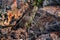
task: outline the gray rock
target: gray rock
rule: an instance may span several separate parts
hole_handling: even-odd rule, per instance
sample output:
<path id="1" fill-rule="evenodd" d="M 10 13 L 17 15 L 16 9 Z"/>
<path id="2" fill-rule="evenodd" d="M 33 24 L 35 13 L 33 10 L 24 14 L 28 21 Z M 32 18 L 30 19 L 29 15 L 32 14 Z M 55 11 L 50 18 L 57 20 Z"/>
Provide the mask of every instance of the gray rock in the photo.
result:
<path id="1" fill-rule="evenodd" d="M 43 2 L 43 6 L 52 5 L 58 5 L 59 4 L 60 6 L 60 0 L 44 0 Z"/>

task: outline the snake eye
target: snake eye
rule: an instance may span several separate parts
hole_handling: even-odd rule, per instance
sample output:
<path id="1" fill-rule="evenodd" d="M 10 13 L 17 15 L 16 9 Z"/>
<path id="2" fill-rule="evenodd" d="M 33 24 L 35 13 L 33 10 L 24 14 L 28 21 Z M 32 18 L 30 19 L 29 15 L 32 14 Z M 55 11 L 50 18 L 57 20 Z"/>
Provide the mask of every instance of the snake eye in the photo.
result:
<path id="1" fill-rule="evenodd" d="M 7 10 L 11 10 L 11 6 L 7 6 L 6 9 Z"/>

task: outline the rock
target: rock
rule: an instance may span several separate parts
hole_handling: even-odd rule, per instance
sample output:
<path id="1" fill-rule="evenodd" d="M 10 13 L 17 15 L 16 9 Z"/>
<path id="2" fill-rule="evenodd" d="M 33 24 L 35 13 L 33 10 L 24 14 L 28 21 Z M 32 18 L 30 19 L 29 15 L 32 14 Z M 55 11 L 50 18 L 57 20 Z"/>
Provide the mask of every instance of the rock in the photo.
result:
<path id="1" fill-rule="evenodd" d="M 60 0 L 44 0 L 43 2 L 43 6 L 51 5 L 49 6 L 53 5 L 51 6 L 56 5 L 60 5 Z"/>

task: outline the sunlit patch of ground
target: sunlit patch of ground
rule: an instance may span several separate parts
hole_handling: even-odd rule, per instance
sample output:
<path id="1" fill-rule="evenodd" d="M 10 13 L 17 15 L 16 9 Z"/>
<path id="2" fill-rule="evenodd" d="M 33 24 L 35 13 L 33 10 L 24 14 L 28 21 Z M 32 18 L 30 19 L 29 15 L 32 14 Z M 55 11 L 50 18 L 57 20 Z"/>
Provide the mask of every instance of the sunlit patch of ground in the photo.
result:
<path id="1" fill-rule="evenodd" d="M 2 25 L 1 23 L 0 25 L 4 26 L 3 25 L 7 26 L 5 25 L 11 25 L 9 24 L 15 25 L 16 24 L 16 20 L 17 20 L 22 17 L 22 16 L 25 11 L 26 9 L 27 11 L 28 5 L 29 4 L 22 2 L 21 6 L 22 5 L 21 9 L 19 9 L 17 8 L 17 4 L 16 0 L 14 0 L 14 2 L 11 6 L 12 9 L 11 10 L 7 10 L 7 15 L 6 13 L 7 17 L 7 21 L 6 19 L 3 23 L 2 21 Z M 12 24 L 11 21 L 14 20 L 14 22 Z M 5 17 L 1 18 L 3 19 L 4 18 L 5 20 Z M 4 16 L 3 14 L 2 16 Z"/>

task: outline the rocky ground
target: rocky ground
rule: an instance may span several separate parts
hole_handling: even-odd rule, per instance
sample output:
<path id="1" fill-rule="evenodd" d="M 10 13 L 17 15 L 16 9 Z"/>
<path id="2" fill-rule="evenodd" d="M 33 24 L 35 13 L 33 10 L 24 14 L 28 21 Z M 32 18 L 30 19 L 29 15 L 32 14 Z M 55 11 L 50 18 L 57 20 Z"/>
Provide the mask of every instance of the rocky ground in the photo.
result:
<path id="1" fill-rule="evenodd" d="M 60 7 L 60 6 L 51 6 L 40 7 L 38 8 L 34 6 L 29 5 L 29 3 L 24 4 L 22 1 L 22 7 L 17 9 L 17 5 L 15 0 L 14 2 L 11 7 L 12 7 L 11 11 L 10 9 L 6 11 L 7 13 L 1 16 L 0 17 L 1 17 L 0 20 L 1 23 L 0 24 L 1 25 L 0 28 L 0 40 L 60 40 L 60 11 L 59 13 L 60 9 L 59 7 Z M 21 9 L 22 9 L 22 10 L 21 11 Z M 2 18 L 2 16 L 3 16 L 3 17 Z M 7 17 L 6 18 L 6 16 L 7 16 Z"/>
<path id="2" fill-rule="evenodd" d="M 2 26 L 0 29 L 0 39 L 3 40 L 60 40 L 60 22 L 59 15 L 56 16 L 55 13 L 57 11 L 56 9 L 60 9 L 57 7 L 58 8 L 53 7 L 52 9 L 53 9 L 52 13 L 54 11 L 54 13 L 51 14 L 50 12 L 50 8 L 53 6 L 49 7 L 39 8 L 36 14 L 35 15 L 34 19 L 32 21 L 28 26 L 30 26 L 28 28 L 23 26 L 26 26 L 23 24 L 27 23 L 25 21 L 27 20 L 25 20 L 26 18 L 26 16 L 24 20 L 24 15 L 22 20 L 19 24 L 19 20 L 17 23 L 19 25 L 17 25 L 14 27 L 6 27 L 5 25 L 4 29 Z M 29 17 L 28 14 L 26 14 L 28 18 L 29 21 Z M 54 8 L 56 10 L 55 12 L 54 10 Z M 49 10 L 49 12 L 46 11 Z M 58 11 L 59 11 L 60 10 L 58 10 Z M 20 24 L 21 24 L 21 25 L 20 26 Z M 24 22 L 25 22 L 25 23 L 24 23 Z"/>

